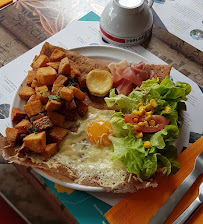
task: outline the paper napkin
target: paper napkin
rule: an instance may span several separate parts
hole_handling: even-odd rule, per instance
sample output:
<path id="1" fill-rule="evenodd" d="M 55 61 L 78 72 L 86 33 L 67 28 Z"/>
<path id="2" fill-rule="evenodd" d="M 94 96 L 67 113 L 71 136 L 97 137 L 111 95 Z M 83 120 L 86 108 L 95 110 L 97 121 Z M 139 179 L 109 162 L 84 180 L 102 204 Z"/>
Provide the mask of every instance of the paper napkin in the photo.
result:
<path id="1" fill-rule="evenodd" d="M 13 0 L 1 0 L 0 3 L 0 8 L 1 8 L 13 2 Z"/>
<path id="2" fill-rule="evenodd" d="M 190 173 L 193 169 L 194 163 L 196 158 L 203 149 L 203 137 L 199 139 L 178 156 L 178 160 L 180 164 L 180 169 L 177 174 L 167 177 L 159 177 L 157 181 L 159 186 L 156 188 L 150 188 L 137 191 L 136 193 L 130 194 L 123 199 L 108 211 L 105 215 L 110 224 L 147 224 L 152 217 L 167 200 L 178 187 Z M 199 177 L 186 194 L 168 218 L 165 224 L 171 224 L 192 202 L 198 195 L 199 190 L 199 186 L 203 180 L 203 175 L 200 175 Z M 203 223 L 203 206 L 201 206 L 188 222 L 188 224 L 198 224 Z"/>

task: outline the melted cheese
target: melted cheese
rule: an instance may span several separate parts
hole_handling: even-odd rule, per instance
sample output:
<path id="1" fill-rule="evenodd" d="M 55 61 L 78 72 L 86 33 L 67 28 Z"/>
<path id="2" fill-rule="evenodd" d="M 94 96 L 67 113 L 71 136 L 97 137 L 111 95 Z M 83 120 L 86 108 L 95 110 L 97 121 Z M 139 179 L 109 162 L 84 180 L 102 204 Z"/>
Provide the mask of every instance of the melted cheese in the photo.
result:
<path id="1" fill-rule="evenodd" d="M 62 164 L 67 166 L 76 171 L 80 178 L 79 182 L 89 178 L 99 177 L 103 183 L 107 184 L 108 182 L 109 187 L 112 186 L 112 179 L 114 182 L 114 184 L 122 182 L 122 177 L 125 178 L 126 169 L 121 161 L 113 161 L 112 159 L 113 145 L 103 146 L 92 144 L 87 140 L 86 133 L 86 129 L 89 123 L 94 120 L 98 119 L 110 120 L 110 118 L 114 112 L 109 110 L 100 110 L 90 107 L 89 108 L 88 113 L 86 117 L 80 120 L 81 124 L 79 128 L 77 133 L 71 132 L 69 133 L 60 145 L 60 151 L 52 158 Z"/>
<path id="2" fill-rule="evenodd" d="M 90 183 L 95 181 L 101 186 L 108 187 L 112 188 L 124 183 L 127 176 L 127 172 L 125 167 L 123 163 L 119 160 L 113 161 L 112 158 L 113 148 L 113 144 L 109 144 L 108 146 L 100 146 L 95 144 L 91 144 L 87 139 L 86 130 L 89 123 L 94 120 L 99 119 L 107 120 L 109 121 L 114 111 L 110 110 L 100 110 L 93 108 L 89 106 L 88 111 L 85 117 L 79 120 L 80 126 L 77 132 L 69 132 L 69 133 L 60 144 L 60 149 L 58 153 L 47 161 L 45 162 L 43 157 L 32 153 L 26 155 L 26 157 L 31 159 L 33 163 L 40 164 L 44 163 L 50 168 L 58 168 L 61 164 L 71 169 L 77 178 L 76 182 L 80 184 L 86 182 Z"/>

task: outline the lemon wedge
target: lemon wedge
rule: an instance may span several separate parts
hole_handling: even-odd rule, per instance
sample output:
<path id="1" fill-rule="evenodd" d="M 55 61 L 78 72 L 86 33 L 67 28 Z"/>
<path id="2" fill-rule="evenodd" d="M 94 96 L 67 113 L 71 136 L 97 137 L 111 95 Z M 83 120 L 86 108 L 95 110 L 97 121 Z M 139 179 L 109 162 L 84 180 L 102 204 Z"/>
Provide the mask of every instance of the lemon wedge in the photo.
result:
<path id="1" fill-rule="evenodd" d="M 102 97 L 106 95 L 112 87 L 113 83 L 113 77 L 111 73 L 105 70 L 96 69 L 89 72 L 86 78 L 86 84 L 89 91 L 92 95 Z"/>

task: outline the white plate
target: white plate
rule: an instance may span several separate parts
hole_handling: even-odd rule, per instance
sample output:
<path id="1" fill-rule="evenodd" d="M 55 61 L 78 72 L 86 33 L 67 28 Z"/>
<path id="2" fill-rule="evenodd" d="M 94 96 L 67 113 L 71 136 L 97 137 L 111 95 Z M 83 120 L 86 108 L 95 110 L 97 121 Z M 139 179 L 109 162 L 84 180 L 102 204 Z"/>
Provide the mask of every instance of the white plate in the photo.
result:
<path id="1" fill-rule="evenodd" d="M 105 46 L 86 46 L 88 47 L 83 47 L 71 49 L 85 56 L 96 59 L 106 61 L 114 62 L 118 62 L 124 59 L 125 59 L 129 62 L 133 62 L 138 63 L 141 61 L 150 64 L 150 61 L 149 61 L 145 58 L 137 54 L 121 48 Z M 44 171 L 40 169 L 33 169 L 41 175 L 49 180 L 54 182 L 65 187 L 71 188 L 72 189 L 84 191 L 99 192 L 105 192 L 104 188 L 100 187 L 93 187 L 81 185 L 75 183 L 70 180 L 71 181 L 62 181 L 53 177 Z M 18 94 L 22 88 L 26 85 L 26 80 L 24 80 L 17 90 L 15 94 L 11 108 L 15 107 L 23 109 L 25 102 L 20 99 L 18 95 Z M 11 121 L 11 125 L 13 126 L 13 124 Z M 34 59 L 34 54 L 33 57 Z"/>

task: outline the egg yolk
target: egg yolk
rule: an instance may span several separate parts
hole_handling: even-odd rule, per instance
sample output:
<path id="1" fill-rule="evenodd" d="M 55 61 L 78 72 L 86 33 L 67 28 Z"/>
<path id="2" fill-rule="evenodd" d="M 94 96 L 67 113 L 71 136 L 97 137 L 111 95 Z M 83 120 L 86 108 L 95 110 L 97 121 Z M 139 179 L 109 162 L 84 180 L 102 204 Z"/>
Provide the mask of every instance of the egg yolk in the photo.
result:
<path id="1" fill-rule="evenodd" d="M 111 125 L 109 121 L 107 121 L 99 119 L 99 120 L 92 121 L 88 126 L 87 129 L 87 137 L 90 142 L 94 144 L 103 145 L 107 145 L 111 143 L 111 140 L 107 137 L 112 134 L 113 130 Z"/>

